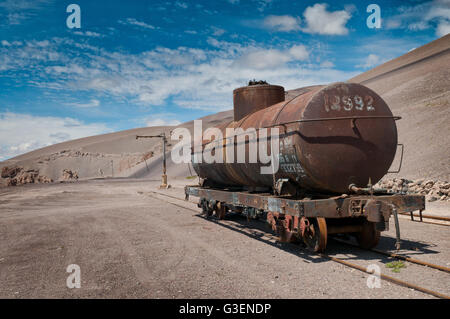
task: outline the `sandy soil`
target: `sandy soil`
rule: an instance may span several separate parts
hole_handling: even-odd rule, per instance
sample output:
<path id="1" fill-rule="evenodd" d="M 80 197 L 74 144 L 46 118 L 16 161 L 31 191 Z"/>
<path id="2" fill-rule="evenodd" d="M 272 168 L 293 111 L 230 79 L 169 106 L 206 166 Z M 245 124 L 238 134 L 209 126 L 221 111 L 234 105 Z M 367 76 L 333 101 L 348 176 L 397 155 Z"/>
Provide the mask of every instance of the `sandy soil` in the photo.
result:
<path id="1" fill-rule="evenodd" d="M 0 298 L 83 298 L 87 297 L 100 298 L 372 298 L 429 298 L 430 296 L 383 281 L 380 289 L 369 289 L 366 284 L 367 275 L 311 254 L 299 245 L 278 243 L 262 222 L 249 222 L 238 216 L 232 216 L 221 222 L 206 220 L 198 214 L 199 210 L 194 203 L 172 200 L 177 206 L 167 203 L 166 199 L 156 194 L 158 182 L 146 180 L 110 179 L 73 183 L 23 186 L 0 189 Z M 401 224 L 404 250 L 417 258 L 443 265 L 450 266 L 450 251 L 448 229 L 444 226 L 413 223 L 402 217 Z M 328 253 L 364 266 L 375 264 L 380 266 L 382 272 L 450 295 L 450 275 L 410 264 L 398 274 L 393 273 L 384 266 L 389 260 L 369 252 L 348 249 L 332 241 L 328 247 Z M 81 268 L 81 289 L 66 288 L 67 266 L 75 263 Z M 174 187 L 163 192 L 182 198 L 185 180 L 171 180 Z M 392 249 L 394 244 L 392 223 L 390 232 L 383 233 L 379 248 Z"/>

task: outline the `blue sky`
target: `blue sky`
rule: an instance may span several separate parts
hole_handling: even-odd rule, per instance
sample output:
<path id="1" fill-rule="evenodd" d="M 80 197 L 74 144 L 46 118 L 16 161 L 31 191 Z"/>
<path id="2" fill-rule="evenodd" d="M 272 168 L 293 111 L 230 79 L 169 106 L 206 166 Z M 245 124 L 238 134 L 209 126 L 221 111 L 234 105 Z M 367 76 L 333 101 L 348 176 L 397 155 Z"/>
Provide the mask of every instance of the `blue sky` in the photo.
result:
<path id="1" fill-rule="evenodd" d="M 0 160 L 65 140 L 149 125 L 174 125 L 232 107 L 232 90 L 255 78 L 282 85 L 287 89 L 344 80 L 438 38 L 450 32 L 450 0 L 418 1 L 299 1 L 273 0 L 171 1 L 104 1 L 8 0 L 0 2 Z M 81 28 L 68 29 L 66 7 L 73 2 L 81 7 Z M 381 29 L 367 28 L 367 5 L 377 3 L 381 10 Z"/>

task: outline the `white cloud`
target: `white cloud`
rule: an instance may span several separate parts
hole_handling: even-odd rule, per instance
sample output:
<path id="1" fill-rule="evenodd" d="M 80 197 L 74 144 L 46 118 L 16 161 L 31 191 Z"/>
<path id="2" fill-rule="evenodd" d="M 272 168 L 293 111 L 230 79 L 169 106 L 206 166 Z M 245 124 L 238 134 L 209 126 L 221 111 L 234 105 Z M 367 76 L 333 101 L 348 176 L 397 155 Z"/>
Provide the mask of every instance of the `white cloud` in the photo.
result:
<path id="1" fill-rule="evenodd" d="M 253 69 L 271 69 L 279 67 L 289 62 L 294 61 L 303 61 L 308 58 L 309 54 L 306 48 L 302 45 L 297 45 L 290 48 L 286 50 L 268 49 L 264 49 L 254 50 L 247 53 L 243 55 L 235 61 L 235 66 L 242 68 Z"/>
<path id="2" fill-rule="evenodd" d="M 292 59 L 294 59 L 298 61 L 302 61 L 308 59 L 309 55 L 309 53 L 304 45 L 295 45 L 290 48 L 289 51 L 288 51 Z"/>
<path id="3" fill-rule="evenodd" d="M 83 32 L 81 31 L 76 31 L 73 33 L 79 35 L 83 36 L 99 38 L 99 37 L 103 37 L 103 35 L 96 32 L 88 31 Z"/>
<path id="4" fill-rule="evenodd" d="M 126 21 L 120 20 L 118 22 L 125 25 L 133 25 L 141 27 L 147 29 L 155 29 L 155 27 L 154 26 L 141 21 L 139 21 L 134 18 L 127 18 Z"/>
<path id="5" fill-rule="evenodd" d="M 446 0 L 435 0 L 418 4 L 414 6 L 401 6 L 397 9 L 398 13 L 386 19 L 386 27 L 389 29 L 398 29 L 403 28 L 412 31 L 420 31 L 436 27 L 436 36 L 444 36 L 448 30 L 446 27 L 450 22 L 450 1 Z"/>
<path id="6" fill-rule="evenodd" d="M 223 35 L 226 31 L 223 29 L 215 27 L 212 27 L 214 37 L 215 36 L 219 36 Z"/>
<path id="7" fill-rule="evenodd" d="M 443 21 L 439 23 L 437 28 L 436 31 L 436 35 L 440 37 L 442 37 L 450 33 L 450 22 L 448 21 Z"/>
<path id="8" fill-rule="evenodd" d="M 154 126 L 177 126 L 177 125 L 181 124 L 181 122 L 177 120 L 166 120 L 159 118 L 155 118 L 157 119 L 150 119 L 146 121 L 146 125 L 149 127 Z"/>
<path id="9" fill-rule="evenodd" d="M 396 19 L 389 18 L 384 22 L 383 18 L 382 21 L 382 25 L 385 25 L 387 29 L 397 29 L 401 27 L 401 21 L 400 21 Z"/>
<path id="10" fill-rule="evenodd" d="M 334 63 L 333 63 L 330 61 L 324 61 L 320 63 L 320 67 L 325 68 L 333 68 L 335 66 Z"/>
<path id="11" fill-rule="evenodd" d="M 3 8 L 9 12 L 12 11 L 24 11 L 37 8 L 44 4 L 49 3 L 49 0 L 5 0 L 0 2 L 0 8 Z"/>
<path id="12" fill-rule="evenodd" d="M 0 2 L 0 6 L 6 13 L 6 20 L 8 25 L 19 25 L 24 21 L 33 17 L 37 15 L 38 11 L 51 2 L 53 0 L 6 0 Z M 0 17 L 2 22 L 4 21 L 3 17 Z"/>
<path id="13" fill-rule="evenodd" d="M 266 7 L 270 6 L 273 1 L 274 0 L 258 0 L 257 2 L 256 0 L 257 9 L 258 11 L 263 12 L 266 8 Z"/>
<path id="14" fill-rule="evenodd" d="M 23 13 L 9 13 L 7 16 L 9 26 L 10 25 L 18 25 L 22 23 L 22 21 L 26 20 L 28 17 L 28 15 Z"/>
<path id="15" fill-rule="evenodd" d="M 450 19 L 450 1 L 448 0 L 436 0 L 431 2 L 431 5 L 428 11 L 424 17 L 425 21 L 429 21 L 433 19 L 436 18 Z"/>
<path id="16" fill-rule="evenodd" d="M 25 114 L 9 113 L 0 113 L 0 160 L 4 160 L 18 155 L 27 152 L 50 145 L 68 140 L 106 133 L 111 131 L 103 124 L 85 124 L 73 118 L 44 117 Z"/>
<path id="17" fill-rule="evenodd" d="M 182 9 L 186 9 L 188 8 L 188 4 L 184 2 L 176 1 L 175 4 L 176 6 L 182 8 Z"/>
<path id="18" fill-rule="evenodd" d="M 263 49 L 251 52 L 244 55 L 237 60 L 235 65 L 239 67 L 245 68 L 256 69 L 272 69 L 280 66 L 291 60 L 291 58 L 289 54 L 276 49 Z"/>
<path id="19" fill-rule="evenodd" d="M 300 30 L 300 20 L 298 17 L 294 17 L 287 15 L 275 16 L 277 15 L 271 15 L 269 16 L 268 16 L 264 19 L 263 24 L 265 27 L 275 31 L 278 31 L 287 32 Z"/>
<path id="20" fill-rule="evenodd" d="M 203 49 L 180 47 L 172 49 L 161 47 L 140 53 L 132 54 L 121 51 L 112 52 L 66 38 L 50 38 L 45 47 L 42 41 L 29 41 L 20 45 L 0 46 L 0 76 L 23 72 L 27 74 L 27 85 L 37 86 L 54 90 L 67 90 L 91 96 L 99 95 L 144 106 L 164 105 L 169 99 L 179 107 L 219 111 L 232 108 L 232 89 L 244 85 L 250 79 L 256 78 L 266 80 L 270 83 L 285 85 L 287 89 L 326 82 L 332 82 L 349 78 L 355 73 L 329 69 L 323 71 L 316 65 L 307 63 L 311 49 L 301 45 L 269 49 L 253 42 L 245 44 L 235 43 L 209 38 L 210 47 Z M 78 106 L 95 107 L 96 102 L 83 100 Z"/>
<path id="21" fill-rule="evenodd" d="M 369 54 L 365 59 L 364 63 L 360 65 L 358 65 L 358 67 L 369 68 L 371 68 L 380 64 L 384 61 L 377 55 L 373 54 Z"/>
<path id="22" fill-rule="evenodd" d="M 92 99 L 87 103 L 67 103 L 67 105 L 76 107 L 81 108 L 89 108 L 96 107 L 100 106 L 100 101 L 96 99 Z"/>
<path id="23" fill-rule="evenodd" d="M 306 27 L 301 30 L 307 33 L 329 35 L 344 35 L 348 34 L 348 30 L 346 26 L 347 21 L 352 17 L 349 11 L 343 10 L 331 12 L 327 11 L 327 4 L 316 4 L 311 7 L 307 7 L 303 14 L 306 22 Z"/>
<path id="24" fill-rule="evenodd" d="M 422 21 L 417 22 L 413 23 L 412 23 L 408 25 L 408 29 L 414 31 L 419 31 L 424 30 L 428 28 L 430 28 L 429 27 L 426 22 Z"/>

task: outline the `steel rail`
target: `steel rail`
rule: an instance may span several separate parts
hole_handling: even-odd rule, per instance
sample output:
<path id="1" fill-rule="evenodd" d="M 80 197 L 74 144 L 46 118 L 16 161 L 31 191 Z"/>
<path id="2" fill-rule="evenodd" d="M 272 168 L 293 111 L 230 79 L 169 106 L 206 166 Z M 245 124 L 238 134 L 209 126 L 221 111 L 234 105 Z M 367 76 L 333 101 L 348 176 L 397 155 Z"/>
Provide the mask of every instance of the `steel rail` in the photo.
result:
<path id="1" fill-rule="evenodd" d="M 409 283 L 405 281 L 397 279 L 393 277 L 380 273 L 380 278 L 398 285 L 413 289 L 442 299 L 450 299 L 450 296 L 422 287 L 414 284 Z M 363 267 L 338 258 L 327 255 L 322 253 L 320 256 L 344 265 L 361 271 L 370 274 L 374 273 L 369 271 Z"/>
<path id="2" fill-rule="evenodd" d="M 439 220 L 450 222 L 450 217 L 441 216 L 425 215 L 421 214 L 417 215 L 416 214 L 412 214 L 413 217 L 423 218 Z M 398 214 L 404 215 L 411 216 L 411 213 L 405 212 L 404 213 L 400 213 Z"/>
<path id="3" fill-rule="evenodd" d="M 380 272 L 380 278 L 398 285 L 419 291 L 426 294 L 431 295 L 438 298 L 445 299 L 450 299 L 450 296 L 416 285 L 384 274 Z M 341 259 L 336 257 L 333 257 L 323 253 L 317 254 L 322 257 L 343 265 L 356 269 L 362 272 L 374 275 L 374 272 L 369 271 L 364 267 Z M 198 213 L 198 211 L 175 203 L 170 202 L 166 200 L 165 202 L 178 207 Z M 175 196 L 174 196 L 152 191 L 149 192 L 182 201 L 186 201 Z M 149 195 L 156 199 L 162 200 L 164 199 Z"/>
<path id="4" fill-rule="evenodd" d="M 450 224 L 445 224 L 436 222 L 426 221 L 412 220 L 412 222 L 422 223 L 436 225 L 441 226 L 445 226 L 449 227 L 450 225 Z"/>
<path id="5" fill-rule="evenodd" d="M 390 257 L 416 264 L 439 270 L 445 272 L 450 273 L 450 268 L 448 267 L 438 265 L 430 263 L 413 258 L 401 255 L 380 250 L 375 248 L 369 249 L 365 249 L 351 243 L 341 240 L 334 238 L 333 239 L 334 241 L 363 250 L 370 251 Z"/>

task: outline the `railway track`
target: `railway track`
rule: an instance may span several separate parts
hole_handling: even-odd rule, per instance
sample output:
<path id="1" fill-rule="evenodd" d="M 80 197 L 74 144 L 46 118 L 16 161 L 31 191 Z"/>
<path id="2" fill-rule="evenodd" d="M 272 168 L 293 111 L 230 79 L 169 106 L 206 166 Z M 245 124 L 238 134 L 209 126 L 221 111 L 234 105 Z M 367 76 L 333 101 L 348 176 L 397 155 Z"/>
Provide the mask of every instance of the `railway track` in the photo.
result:
<path id="1" fill-rule="evenodd" d="M 400 215 L 409 216 L 410 216 L 410 220 L 413 222 L 419 222 L 429 224 L 444 226 L 450 226 L 450 217 L 446 217 L 429 215 L 424 215 L 420 213 L 419 215 L 411 213 L 399 213 Z M 426 219 L 438 221 L 440 222 L 426 221 L 422 219 Z M 414 218 L 414 217 L 419 218 L 419 220 L 415 219 Z"/>
<path id="2" fill-rule="evenodd" d="M 450 273 L 450 268 L 448 267 L 438 265 L 430 263 L 413 258 L 397 254 L 384 251 L 376 249 L 377 248 L 368 249 L 364 249 L 358 246 L 348 242 L 341 240 L 333 238 L 333 240 L 341 244 L 347 245 L 361 250 L 371 251 L 378 254 L 404 261 L 407 261 L 418 265 L 427 267 L 439 270 L 448 273 Z"/>
<path id="3" fill-rule="evenodd" d="M 422 222 L 422 218 L 431 219 L 437 220 L 450 222 L 450 217 L 435 216 L 431 215 L 425 215 L 421 214 L 417 215 L 418 214 L 404 213 L 399 213 L 402 215 L 406 215 L 411 216 L 411 220 L 415 221 L 414 220 L 414 217 L 418 217 Z"/>
<path id="4" fill-rule="evenodd" d="M 350 246 L 362 250 L 370 251 L 381 255 L 412 263 L 418 265 L 448 273 L 450 273 L 450 268 L 443 266 L 430 263 L 410 257 L 375 249 L 363 249 L 356 245 L 337 239 L 333 240 L 339 243 Z M 450 299 L 450 296 L 429 289 L 412 283 L 407 282 L 385 274 L 380 273 L 380 278 L 400 286 L 406 287 L 442 299 Z M 319 253 L 318 255 L 324 258 L 368 274 L 373 274 L 373 272 L 362 266 L 324 253 Z M 148 191 L 150 197 L 167 202 L 168 203 L 177 207 L 197 213 L 200 211 L 179 204 L 168 201 L 156 196 L 150 195 L 151 194 L 158 195 L 184 202 L 185 203 L 185 199 L 175 196 L 153 191 Z M 279 239 L 275 236 L 270 236 L 274 239 Z M 189 201 L 190 203 L 195 204 L 195 202 Z"/>

